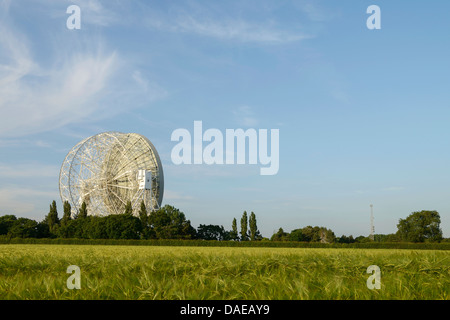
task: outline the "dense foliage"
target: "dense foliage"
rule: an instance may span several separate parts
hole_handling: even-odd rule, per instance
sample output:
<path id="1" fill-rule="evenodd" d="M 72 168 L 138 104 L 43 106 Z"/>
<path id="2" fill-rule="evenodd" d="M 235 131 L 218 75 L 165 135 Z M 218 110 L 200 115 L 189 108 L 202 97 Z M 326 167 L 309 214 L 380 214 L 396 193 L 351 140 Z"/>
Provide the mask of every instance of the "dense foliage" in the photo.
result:
<path id="1" fill-rule="evenodd" d="M 241 227 L 238 232 L 237 219 L 233 219 L 230 231 L 225 230 L 224 226 L 200 224 L 196 230 L 183 212 L 173 206 L 167 205 L 154 212 L 148 213 L 143 202 L 137 215 L 133 215 L 131 203 L 127 203 L 123 214 L 112 215 L 101 217 L 89 216 L 85 202 L 81 205 L 78 216 L 71 218 L 71 208 L 68 202 L 63 203 L 63 217 L 59 219 L 55 200 L 50 206 L 49 212 L 41 222 L 26 218 L 18 218 L 13 215 L 0 216 L 0 239 L 27 238 L 88 239 L 114 239 L 155 240 L 162 239 L 227 241 L 236 242 L 267 242 L 269 239 L 263 238 L 258 229 L 256 215 L 252 211 L 249 218 L 244 210 L 240 222 Z M 439 213 L 435 211 L 415 211 L 405 219 L 400 219 L 397 233 L 386 235 L 374 235 L 374 241 L 364 236 L 353 237 L 344 235 L 337 237 L 332 230 L 317 226 L 310 226 L 294 229 L 289 233 L 280 228 L 270 239 L 270 242 L 294 242 L 345 245 L 358 243 L 435 242 L 446 242 L 450 239 L 443 239 Z"/>
<path id="2" fill-rule="evenodd" d="M 440 226 L 440 217 L 438 211 L 427 211 L 423 210 L 419 212 L 414 212 L 405 219 L 400 219 L 398 226 L 398 235 L 400 239 L 404 241 L 415 242 L 420 242 L 429 241 L 433 242 L 442 240 L 442 231 L 439 226 Z"/>

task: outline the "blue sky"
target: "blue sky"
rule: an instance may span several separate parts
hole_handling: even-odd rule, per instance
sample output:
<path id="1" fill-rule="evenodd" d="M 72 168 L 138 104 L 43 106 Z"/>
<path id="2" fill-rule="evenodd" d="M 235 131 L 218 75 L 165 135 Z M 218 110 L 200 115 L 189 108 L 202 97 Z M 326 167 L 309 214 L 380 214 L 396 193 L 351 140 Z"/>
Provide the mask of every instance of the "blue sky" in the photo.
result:
<path id="1" fill-rule="evenodd" d="M 368 235 L 370 228 L 370 204 L 374 205 L 375 233 L 394 233 L 399 219 L 419 210 L 438 210 L 444 235 L 450 237 L 450 104 L 450 40 L 448 36 L 450 4 L 444 1 L 356 1 L 308 0 L 286 1 L 118 1 L 83 0 L 79 1 L 0 1 L 0 8 L 0 214 L 10 214 L 42 220 L 54 198 L 62 212 L 58 188 L 59 169 L 66 154 L 79 140 L 104 131 L 136 132 L 149 138 L 158 150 L 163 164 L 165 179 L 165 196 L 163 202 L 180 208 L 196 228 L 200 224 L 219 224 L 230 230 L 233 217 L 239 220 L 244 210 L 255 212 L 262 235 L 268 237 L 280 227 L 287 231 L 308 225 L 329 227 L 338 235 Z M 277 175 L 259 176 L 259 165 L 173 165 L 170 155 L 175 143 L 170 138 L 174 129 L 185 128 L 193 132 L 194 120 L 202 120 L 204 129 L 280 129 L 280 167 Z M 67 6 L 77 4 L 81 10 L 81 30 L 70 30 L 66 28 Z M 381 30 L 368 30 L 366 8 L 373 3 L 381 7 Z"/>

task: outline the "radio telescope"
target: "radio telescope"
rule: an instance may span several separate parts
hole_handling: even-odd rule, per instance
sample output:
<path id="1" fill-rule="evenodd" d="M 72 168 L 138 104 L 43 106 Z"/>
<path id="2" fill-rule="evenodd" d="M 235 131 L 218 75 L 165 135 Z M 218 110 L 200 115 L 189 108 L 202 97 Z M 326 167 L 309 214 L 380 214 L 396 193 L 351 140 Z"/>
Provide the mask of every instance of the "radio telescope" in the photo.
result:
<path id="1" fill-rule="evenodd" d="M 126 204 L 130 200 L 133 210 L 133 214 L 137 215 L 143 200 L 148 211 L 156 210 L 161 207 L 164 186 L 163 171 L 159 156 L 153 144 L 144 136 L 134 133 L 106 132 L 86 138 L 73 147 L 67 155 L 60 170 L 59 185 L 60 194 L 62 202 L 68 201 L 71 206 L 71 216 L 76 217 L 83 202 L 87 204 L 88 215 L 101 216 L 124 213 Z"/>

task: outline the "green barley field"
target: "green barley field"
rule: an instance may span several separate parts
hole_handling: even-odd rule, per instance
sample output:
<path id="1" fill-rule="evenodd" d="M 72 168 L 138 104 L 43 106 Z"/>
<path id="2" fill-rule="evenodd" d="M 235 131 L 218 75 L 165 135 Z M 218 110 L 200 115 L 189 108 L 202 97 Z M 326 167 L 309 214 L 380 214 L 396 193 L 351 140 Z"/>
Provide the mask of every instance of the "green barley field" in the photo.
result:
<path id="1" fill-rule="evenodd" d="M 0 299 L 197 299 L 284 299 L 445 299 L 450 299 L 450 252 L 445 250 L 368 249 L 332 248 L 264 248 L 136 246 L 7 244 L 0 246 Z M 381 289 L 369 290 L 366 283 L 370 275 L 366 272 L 369 265 L 378 265 L 381 270 Z M 71 275 L 66 272 L 69 265 L 77 265 L 80 269 L 81 289 L 67 289 L 67 280 Z"/>

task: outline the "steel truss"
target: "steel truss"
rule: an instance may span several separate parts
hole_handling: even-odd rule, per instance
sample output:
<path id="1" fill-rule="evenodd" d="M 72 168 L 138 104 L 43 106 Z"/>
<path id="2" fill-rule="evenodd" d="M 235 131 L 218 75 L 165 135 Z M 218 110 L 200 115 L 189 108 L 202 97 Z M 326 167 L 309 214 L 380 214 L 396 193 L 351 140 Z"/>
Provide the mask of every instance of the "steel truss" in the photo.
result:
<path id="1" fill-rule="evenodd" d="M 134 133 L 104 132 L 83 140 L 71 149 L 64 160 L 60 172 L 59 187 L 61 200 L 70 202 L 72 218 L 77 216 L 82 203 L 86 203 L 89 215 L 100 216 L 124 213 L 126 202 L 131 201 L 134 215 L 138 215 L 141 201 L 144 201 L 148 212 L 156 210 L 161 206 L 164 186 L 163 171 L 159 156 L 153 144 L 144 136 Z M 139 179 L 138 174 L 141 169 L 151 173 L 151 182 L 144 185 Z"/>

